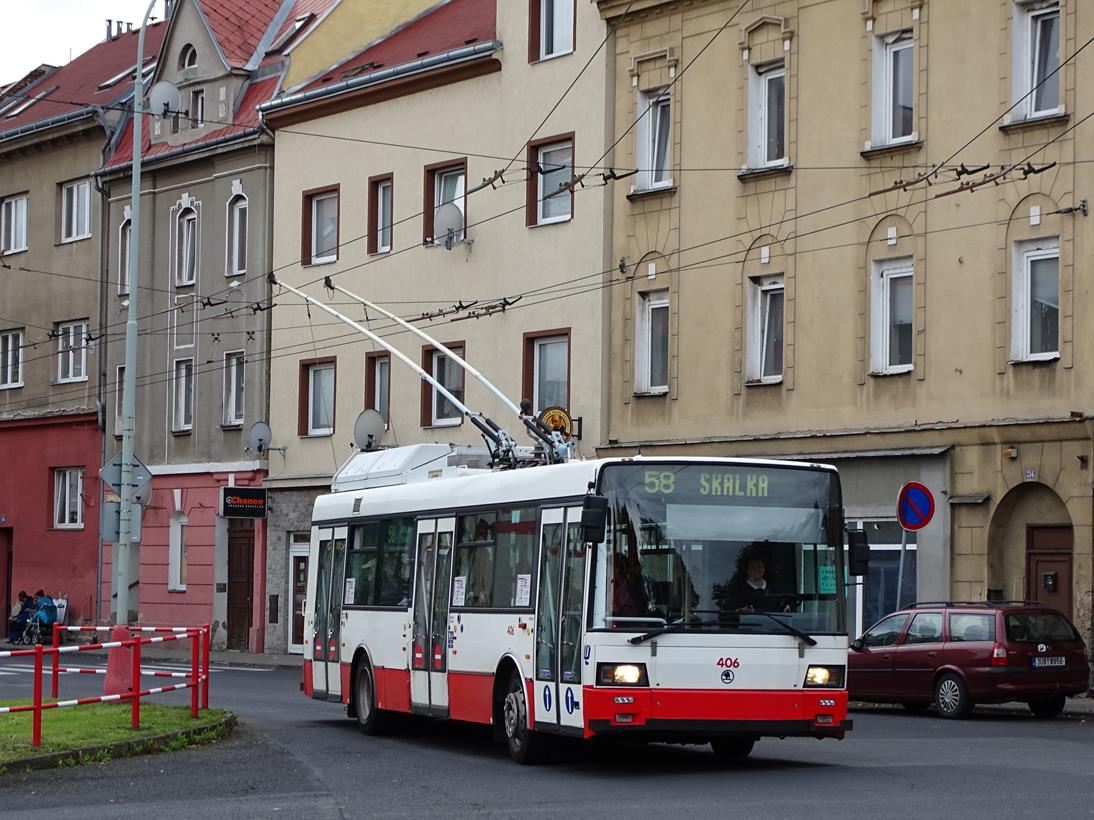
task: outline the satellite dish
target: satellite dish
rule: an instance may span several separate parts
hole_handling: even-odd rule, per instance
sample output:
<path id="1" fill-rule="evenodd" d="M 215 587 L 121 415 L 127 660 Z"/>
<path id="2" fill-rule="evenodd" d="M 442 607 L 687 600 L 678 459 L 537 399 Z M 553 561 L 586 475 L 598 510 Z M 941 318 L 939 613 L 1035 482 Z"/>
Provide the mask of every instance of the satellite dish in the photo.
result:
<path id="1" fill-rule="evenodd" d="M 158 119 L 165 118 L 170 115 L 180 111 L 181 98 L 178 89 L 171 83 L 167 81 L 160 81 L 153 86 L 149 93 L 149 105 L 150 113 Z"/>
<path id="2" fill-rule="evenodd" d="M 272 432 L 270 427 L 265 421 L 256 421 L 250 428 L 247 439 L 247 450 L 262 453 L 269 449 L 272 438 Z"/>
<path id="3" fill-rule="evenodd" d="M 382 414 L 373 409 L 366 409 L 360 413 L 354 424 L 354 442 L 361 451 L 369 451 L 377 449 L 384 434 L 386 425 Z"/>
<path id="4" fill-rule="evenodd" d="M 435 213 L 434 222 L 434 241 L 443 243 L 446 249 L 451 250 L 455 243 L 462 238 L 464 223 L 463 213 L 458 206 L 451 202 L 440 206 Z"/>

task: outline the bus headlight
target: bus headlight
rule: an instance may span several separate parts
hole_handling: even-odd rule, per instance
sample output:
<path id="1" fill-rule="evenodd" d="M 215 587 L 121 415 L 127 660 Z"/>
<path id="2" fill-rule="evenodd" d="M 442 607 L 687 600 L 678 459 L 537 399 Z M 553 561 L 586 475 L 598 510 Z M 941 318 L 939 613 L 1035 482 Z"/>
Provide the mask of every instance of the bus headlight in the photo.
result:
<path id="1" fill-rule="evenodd" d="M 804 686 L 808 688 L 843 688 L 845 666 L 816 666 L 810 665 L 807 670 Z"/>
<path id="2" fill-rule="evenodd" d="M 630 663 L 614 664 L 602 663 L 597 665 L 597 684 L 604 686 L 648 686 L 648 678 L 645 663 L 635 664 Z"/>

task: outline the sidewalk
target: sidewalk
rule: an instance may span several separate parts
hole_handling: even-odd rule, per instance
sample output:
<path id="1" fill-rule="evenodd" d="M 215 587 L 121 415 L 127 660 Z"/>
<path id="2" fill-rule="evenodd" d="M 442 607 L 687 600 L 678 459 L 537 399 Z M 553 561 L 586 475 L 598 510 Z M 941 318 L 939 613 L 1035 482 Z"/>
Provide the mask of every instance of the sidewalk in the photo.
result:
<path id="1" fill-rule="evenodd" d="M 1062 716 L 1082 718 L 1094 717 L 1094 697 L 1089 692 L 1086 696 L 1069 697 Z M 974 708 L 974 714 L 979 711 L 1033 716 L 1025 702 L 1014 701 L 997 704 L 977 704 Z M 853 701 L 849 703 L 849 709 L 860 711 L 881 711 L 890 710 L 905 711 L 899 704 L 887 704 Z"/>
<path id="2" fill-rule="evenodd" d="M 301 669 L 303 662 L 303 655 L 267 654 L 246 652 L 231 650 L 210 650 L 210 663 L 215 666 L 280 669 Z M 141 650 L 142 659 L 151 662 L 187 664 L 191 659 L 191 651 L 189 641 L 184 640 L 165 644 L 149 645 L 142 645 Z M 88 650 L 77 654 L 83 657 L 106 658 L 106 650 Z M 25 649 L 30 648 L 22 645 L 13 645 L 5 640 L 0 640 L 0 649 Z M 65 645 L 71 645 L 71 641 L 66 641 Z"/>

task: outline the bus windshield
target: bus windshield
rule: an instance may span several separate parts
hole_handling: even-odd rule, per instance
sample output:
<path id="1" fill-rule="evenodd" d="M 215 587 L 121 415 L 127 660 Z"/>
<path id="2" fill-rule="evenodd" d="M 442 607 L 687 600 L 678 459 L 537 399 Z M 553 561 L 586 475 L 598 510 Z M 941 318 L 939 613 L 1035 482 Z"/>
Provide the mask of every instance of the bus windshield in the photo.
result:
<path id="1" fill-rule="evenodd" d="M 660 625 L 678 629 L 786 633 L 779 621 L 808 633 L 844 633 L 842 525 L 838 479 L 835 473 L 787 466 L 648 462 L 606 465 L 602 472 L 599 490 L 609 501 L 609 535 L 598 549 L 592 587 L 592 628 L 647 631 Z"/>

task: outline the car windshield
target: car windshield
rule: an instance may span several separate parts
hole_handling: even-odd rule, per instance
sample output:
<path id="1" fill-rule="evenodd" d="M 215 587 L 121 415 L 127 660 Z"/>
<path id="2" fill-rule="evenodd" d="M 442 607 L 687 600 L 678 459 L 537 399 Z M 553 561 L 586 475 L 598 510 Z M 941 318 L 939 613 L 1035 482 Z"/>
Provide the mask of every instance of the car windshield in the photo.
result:
<path id="1" fill-rule="evenodd" d="M 1071 641 L 1077 639 L 1075 630 L 1064 616 L 1055 612 L 1020 612 L 1006 615 L 1008 639 L 1013 642 L 1032 642 Z"/>
<path id="2" fill-rule="evenodd" d="M 593 627 L 646 631 L 661 625 L 679 630 L 706 629 L 786 633 L 779 620 L 809 634 L 843 632 L 843 573 L 838 478 L 830 471 L 763 465 L 643 463 L 610 464 L 603 469 L 599 490 L 609 501 L 610 523 L 607 541 L 599 546 L 593 578 Z"/>

